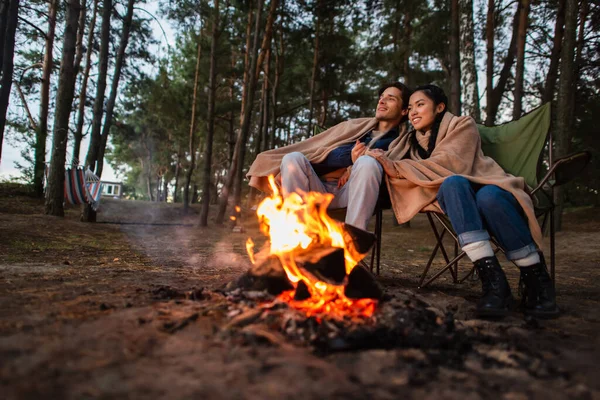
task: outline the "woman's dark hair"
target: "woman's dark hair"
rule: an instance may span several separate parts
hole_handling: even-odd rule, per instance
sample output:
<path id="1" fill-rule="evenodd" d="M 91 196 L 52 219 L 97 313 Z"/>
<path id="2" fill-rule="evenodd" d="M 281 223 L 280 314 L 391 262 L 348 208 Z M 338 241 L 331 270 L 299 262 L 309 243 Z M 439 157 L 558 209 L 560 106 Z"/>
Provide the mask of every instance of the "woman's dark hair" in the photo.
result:
<path id="1" fill-rule="evenodd" d="M 418 143 L 416 133 L 415 131 L 411 137 L 411 146 L 416 148 L 421 158 L 426 159 L 431 155 L 434 149 L 442 119 L 447 110 L 448 102 L 447 96 L 441 88 L 435 85 L 428 84 L 426 85 L 418 86 L 413 93 L 420 91 L 424 93 L 427 97 L 433 101 L 435 107 L 442 103 L 445 105 L 444 110 L 437 114 L 432 127 L 427 150 L 423 149 Z"/>
<path id="2" fill-rule="evenodd" d="M 400 90 L 401 94 L 402 105 L 402 109 L 407 109 L 410 97 L 413 92 L 409 87 L 400 82 L 392 82 L 383 85 L 379 88 L 378 93 L 379 98 L 383 94 L 385 90 L 391 87 L 394 87 Z M 407 121 L 408 117 L 408 113 L 402 117 L 400 123 Z"/>

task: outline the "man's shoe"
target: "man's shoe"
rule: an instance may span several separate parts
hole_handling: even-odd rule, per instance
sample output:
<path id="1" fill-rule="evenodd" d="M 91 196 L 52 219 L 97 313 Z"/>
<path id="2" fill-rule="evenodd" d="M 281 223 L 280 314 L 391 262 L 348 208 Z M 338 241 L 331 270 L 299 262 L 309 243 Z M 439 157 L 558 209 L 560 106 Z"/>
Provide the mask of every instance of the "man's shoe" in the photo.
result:
<path id="1" fill-rule="evenodd" d="M 482 296 L 477 304 L 476 312 L 479 317 L 501 317 L 506 316 L 509 312 L 512 301 L 512 296 L 509 284 L 496 256 L 491 256 L 475 261 L 474 264 L 479 274 L 482 284 Z"/>
<path id="2" fill-rule="evenodd" d="M 559 317 L 560 311 L 556 303 L 556 298 L 554 284 L 548 273 L 546 265 L 542 255 L 541 262 L 532 266 L 520 268 L 521 276 L 519 288 L 522 296 L 522 304 L 526 315 L 547 319 Z"/>

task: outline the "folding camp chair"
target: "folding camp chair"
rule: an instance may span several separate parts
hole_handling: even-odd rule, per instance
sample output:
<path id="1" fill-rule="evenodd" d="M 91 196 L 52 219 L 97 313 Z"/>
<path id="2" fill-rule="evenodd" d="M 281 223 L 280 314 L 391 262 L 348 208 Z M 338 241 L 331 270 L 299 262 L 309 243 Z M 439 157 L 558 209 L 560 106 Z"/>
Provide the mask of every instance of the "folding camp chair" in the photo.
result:
<path id="1" fill-rule="evenodd" d="M 570 181 L 580 173 L 590 160 L 590 152 L 582 152 L 555 160 L 552 156 L 552 134 L 550 130 L 551 114 L 550 103 L 546 103 L 523 116 L 519 119 L 505 124 L 489 127 L 478 125 L 484 154 L 492 158 L 509 174 L 523 177 L 529 187 L 534 188 L 531 193 L 534 198 L 535 213 L 538 218 L 542 218 L 542 232 L 546 232 L 547 222 L 550 221 L 550 271 L 552 279 L 555 280 L 555 237 L 553 192 L 554 188 Z M 474 266 L 462 278 L 458 276 L 458 263 L 466 254 L 458 249 L 458 239 L 449 220 L 444 214 L 427 211 L 427 216 L 436 240 L 436 244 L 420 278 L 419 287 L 426 286 L 449 270 L 454 283 L 459 283 L 476 274 Z M 424 283 L 425 279 L 439 250 L 447 264 Z M 446 232 L 453 238 L 454 258 L 450 258 L 443 242 Z M 549 156 L 546 164 L 543 155 L 545 143 L 549 144 Z M 550 166 L 543 178 L 537 179 L 545 165 Z M 496 247 L 495 252 L 504 251 L 492 237 L 492 241 Z M 441 231 L 436 225 L 435 220 L 439 223 Z"/>

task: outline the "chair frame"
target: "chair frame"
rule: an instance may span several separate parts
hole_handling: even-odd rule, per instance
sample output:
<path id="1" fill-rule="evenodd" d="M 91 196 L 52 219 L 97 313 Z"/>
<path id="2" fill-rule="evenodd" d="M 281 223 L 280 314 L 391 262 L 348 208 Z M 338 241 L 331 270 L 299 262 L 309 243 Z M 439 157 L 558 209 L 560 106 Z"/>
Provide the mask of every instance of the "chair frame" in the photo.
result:
<path id="1" fill-rule="evenodd" d="M 531 197 L 545 187 L 549 187 L 549 193 L 546 193 L 551 206 L 542 210 L 536 210 L 536 217 L 542 217 L 541 229 L 543 233 L 547 232 L 547 225 L 549 221 L 550 251 L 550 275 L 553 282 L 555 282 L 555 263 L 556 259 L 555 248 L 555 220 L 554 211 L 556 206 L 553 200 L 554 188 L 568 182 L 577 174 L 583 170 L 591 158 L 591 154 L 587 151 L 575 153 L 558 159 L 553 162 L 553 142 L 552 129 L 549 129 L 546 139 L 549 149 L 548 161 L 550 168 L 531 192 Z M 459 252 L 458 239 L 448 219 L 442 214 L 428 210 L 426 214 L 436 240 L 436 245 L 422 273 L 418 285 L 419 289 L 425 287 L 440 277 L 444 272 L 449 271 L 452 276 L 453 283 L 461 283 L 471 276 L 476 276 L 477 272 L 472 266 L 468 273 L 460 279 L 458 275 L 458 262 L 467 254 L 463 251 Z M 425 282 L 426 277 L 439 250 L 447 264 Z M 454 258 L 450 259 L 443 242 L 444 235 L 447 231 L 454 239 Z M 500 251 L 506 252 L 493 237 L 491 241 L 495 246 L 494 254 Z M 538 160 L 538 171 L 543 162 L 544 155 L 542 150 Z M 441 234 L 437 228 L 434 217 L 442 227 Z M 560 173 L 566 175 L 559 179 L 556 179 Z"/>

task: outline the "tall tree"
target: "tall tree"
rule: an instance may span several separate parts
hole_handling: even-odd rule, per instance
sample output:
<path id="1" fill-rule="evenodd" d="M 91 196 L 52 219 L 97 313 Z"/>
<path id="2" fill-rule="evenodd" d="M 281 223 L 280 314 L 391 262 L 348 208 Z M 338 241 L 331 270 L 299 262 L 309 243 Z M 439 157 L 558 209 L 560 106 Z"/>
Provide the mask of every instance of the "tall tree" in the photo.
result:
<path id="1" fill-rule="evenodd" d="M 558 0 L 558 7 L 555 24 L 553 42 L 550 58 L 550 62 L 544 87 L 542 97 L 542 102 L 548 102 L 554 100 L 555 89 L 558 73 L 561 50 L 564 30 L 565 14 L 565 0 Z"/>
<path id="2" fill-rule="evenodd" d="M 476 63 L 474 25 L 473 18 L 473 0 L 459 0 L 460 20 L 460 46 L 461 74 L 463 102 L 462 106 L 465 115 L 472 116 L 477 122 L 481 121 L 479 98 L 479 93 L 477 71 Z"/>
<path id="3" fill-rule="evenodd" d="M 63 208 L 66 152 L 68 136 L 69 122 L 74 94 L 75 81 L 74 64 L 80 6 L 79 0 L 68 0 L 67 7 L 62 56 L 59 78 L 53 133 L 53 144 L 50 171 L 45 206 L 46 215 L 63 216 L 65 212 Z"/>
<path id="4" fill-rule="evenodd" d="M 522 105 L 523 89 L 525 66 L 525 54 L 526 38 L 528 27 L 528 23 L 530 7 L 530 0 L 519 0 L 519 23 L 516 47 L 516 60 L 515 83 L 514 90 L 513 119 L 518 119 L 522 113 Z"/>
<path id="5" fill-rule="evenodd" d="M 224 220 L 230 193 L 235 183 L 234 198 L 234 203 L 239 204 L 238 198 L 241 198 L 241 183 L 246 142 L 249 134 L 250 124 L 256 80 L 255 72 L 257 64 L 257 55 L 259 39 L 261 15 L 264 0 L 257 0 L 256 15 L 254 29 L 253 45 L 250 51 L 250 60 L 247 68 L 248 80 L 247 89 L 242 103 L 241 124 L 239 132 L 236 139 L 236 144 L 231 164 L 228 171 L 226 182 L 222 190 L 216 222 L 218 224 L 222 224 Z"/>
<path id="6" fill-rule="evenodd" d="M 450 25 L 449 56 L 450 60 L 450 93 L 449 104 L 451 112 L 457 115 L 461 115 L 461 90 L 460 86 L 461 78 L 460 59 L 459 42 L 460 38 L 459 25 L 459 0 L 451 0 Z"/>
<path id="7" fill-rule="evenodd" d="M 101 142 L 101 128 L 103 112 L 108 69 L 109 49 L 112 6 L 112 0 L 103 0 L 102 22 L 99 59 L 98 75 L 96 87 L 96 93 L 93 110 L 92 130 L 90 136 L 90 142 L 86 159 L 86 166 L 95 171 L 97 167 L 98 155 Z"/>
<path id="8" fill-rule="evenodd" d="M 6 22 L 2 22 L 2 33 L 4 38 L 0 52 L 2 55 L 1 71 L 2 75 L 0 82 L 0 163 L 1 161 L 2 148 L 6 118 L 12 84 L 14 60 L 15 36 L 18 22 L 19 0 L 2 1 L 4 7 L 7 7 L 5 13 L 6 13 L 4 18 Z"/>
<path id="9" fill-rule="evenodd" d="M 502 98 L 506 89 L 507 82 L 510 77 L 515 58 L 517 40 L 521 7 L 518 6 L 513 19 L 511 39 L 502 68 L 495 87 L 491 85 L 486 88 L 489 94 L 486 106 L 486 117 L 485 124 L 489 126 L 495 123 L 496 118 Z M 491 54 L 488 52 L 488 83 L 492 82 L 493 74 L 493 50 Z M 486 37 L 493 42 L 494 38 L 493 29 L 490 35 L 487 31 Z M 490 49 L 490 43 L 488 43 L 488 49 Z M 492 67 L 490 72 L 490 63 Z M 491 28 L 486 27 L 486 30 Z M 489 76 L 491 72 L 492 76 Z M 493 44 L 491 48 L 493 49 Z"/>
<path id="10" fill-rule="evenodd" d="M 114 71 L 112 77 L 111 88 L 106 107 L 104 123 L 102 128 L 101 141 L 99 148 L 98 154 L 96 174 L 100 177 L 103 171 L 104 155 L 111 126 L 112 126 L 113 115 L 122 71 L 125 61 L 125 54 L 129 41 L 134 10 L 135 0 L 128 0 L 126 13 L 124 18 L 119 45 L 115 61 Z"/>
<path id="11" fill-rule="evenodd" d="M 77 119 L 74 133 L 73 148 L 73 162 L 74 166 L 79 164 L 80 149 L 83 136 L 83 128 L 85 117 L 85 107 L 87 96 L 87 89 L 91 67 L 92 66 L 91 59 L 93 52 L 93 45 L 95 29 L 99 0 L 94 0 L 93 12 L 89 26 L 88 35 L 86 41 L 86 56 L 84 69 L 81 81 L 80 90 L 78 98 Z M 80 24 L 80 38 L 83 31 L 83 26 Z"/>
<path id="12" fill-rule="evenodd" d="M 315 28 L 315 34 L 313 56 L 313 60 L 311 76 L 309 96 L 309 113 L 308 120 L 307 137 L 312 136 L 312 126 L 314 103 L 314 97 L 317 79 L 318 79 L 319 61 L 319 53 L 321 17 L 321 0 L 317 0 L 314 14 Z"/>
<path id="13" fill-rule="evenodd" d="M 55 33 L 57 9 L 58 9 L 58 0 L 50 0 L 48 7 L 48 26 L 45 37 L 45 49 L 41 85 L 41 93 L 39 117 L 39 124 L 37 125 L 35 150 L 34 157 L 34 178 L 33 182 L 34 192 L 37 197 L 43 197 L 44 190 L 43 183 L 46 154 L 46 142 L 48 134 L 48 120 L 50 97 L 50 89 L 51 77 L 53 66 L 53 52 Z"/>
<path id="14" fill-rule="evenodd" d="M 198 95 L 198 85 L 201 63 L 201 31 L 198 39 L 196 65 L 194 83 L 192 109 L 189 136 L 189 150 L 191 161 L 186 173 L 186 178 L 184 186 L 184 197 L 183 201 L 184 205 L 184 212 L 188 211 L 190 199 L 189 194 L 191 179 L 195 168 L 196 154 L 196 145 L 195 141 L 196 137 L 197 116 L 196 118 Z"/>
<path id="15" fill-rule="evenodd" d="M 209 78 L 208 106 L 207 125 L 207 133 L 205 147 L 203 175 L 202 203 L 202 207 L 199 226 L 207 226 L 210 201 L 212 158 L 215 122 L 216 76 L 217 46 L 219 38 L 219 0 L 214 0 L 214 10 L 213 14 L 210 57 Z"/>
<path id="16" fill-rule="evenodd" d="M 575 64 L 574 64 L 576 45 L 578 4 L 577 0 L 566 0 L 565 5 L 565 24 L 563 42 L 561 53 L 560 75 L 558 93 L 556 126 L 554 138 L 555 148 L 555 157 L 561 157 L 566 155 L 570 152 L 572 136 L 573 116 L 573 106 L 572 102 L 574 87 L 574 74 Z M 561 187 L 554 191 L 555 196 L 554 200 L 556 205 L 555 217 L 557 230 L 561 229 L 563 203 L 564 197 L 563 191 Z"/>

